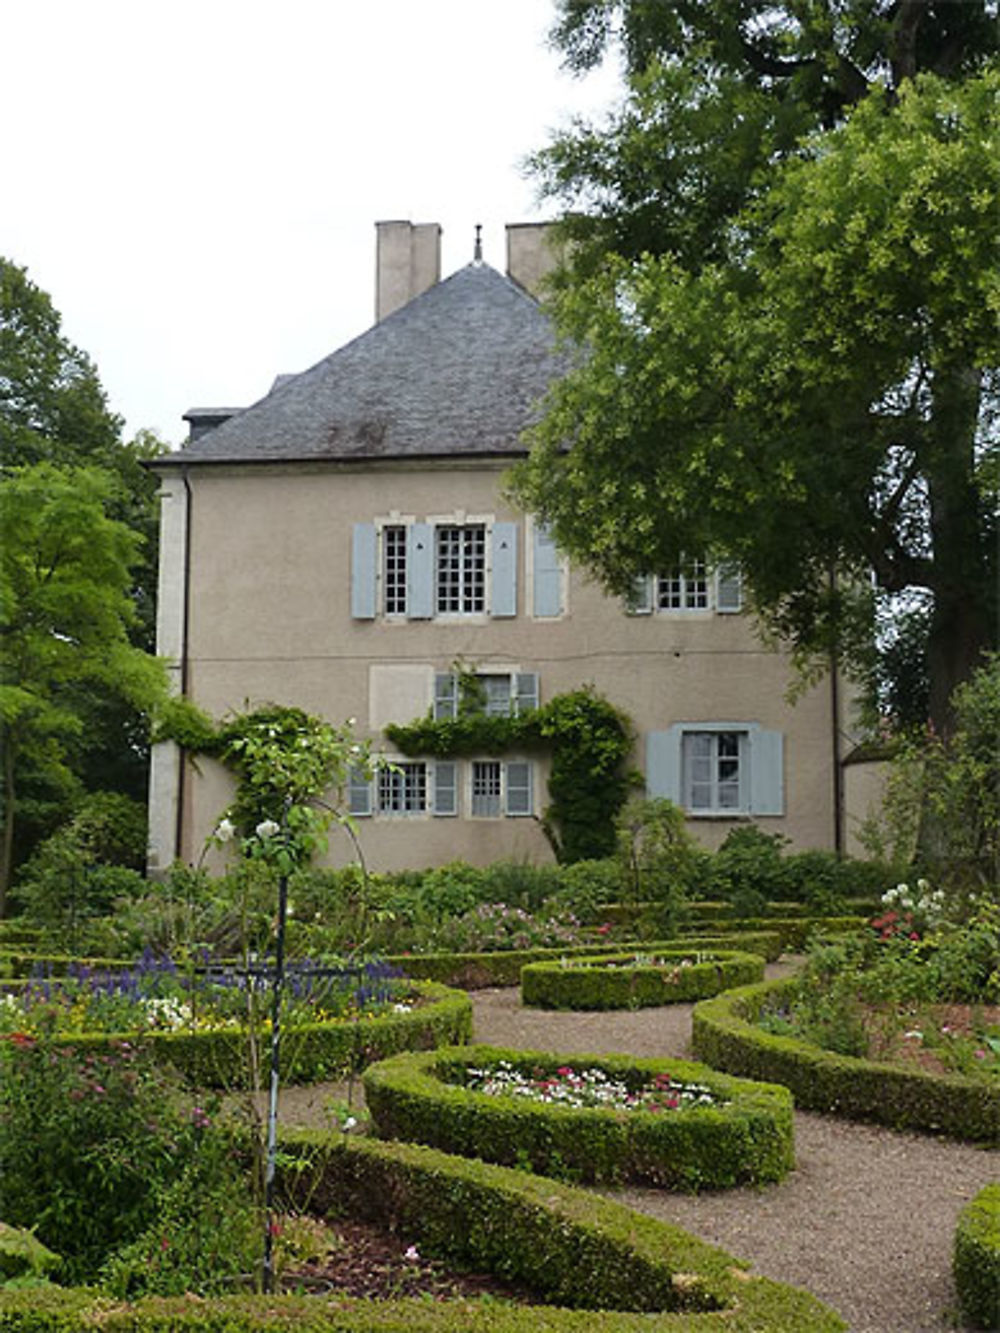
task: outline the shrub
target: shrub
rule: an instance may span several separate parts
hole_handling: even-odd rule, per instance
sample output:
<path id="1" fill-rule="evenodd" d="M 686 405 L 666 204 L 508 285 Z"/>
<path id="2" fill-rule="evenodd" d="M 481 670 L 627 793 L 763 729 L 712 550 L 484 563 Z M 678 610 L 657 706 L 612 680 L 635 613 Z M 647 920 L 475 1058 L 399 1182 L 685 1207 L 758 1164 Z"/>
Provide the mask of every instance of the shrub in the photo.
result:
<path id="1" fill-rule="evenodd" d="M 1000 1183 L 986 1186 L 967 1204 L 960 1215 L 954 1239 L 953 1272 L 963 1314 L 976 1327 L 988 1330 L 997 1328 L 1000 1321 Z"/>
<path id="2" fill-rule="evenodd" d="M 9 1224 L 33 1228 L 43 1243 L 61 1256 L 60 1276 L 69 1281 L 93 1280 L 109 1252 L 132 1240 L 152 1223 L 160 1193 L 201 1157 L 206 1140 L 213 1137 L 212 1112 L 185 1096 L 176 1078 L 125 1043 L 108 1044 L 103 1051 L 84 1053 L 59 1045 L 15 1037 L 0 1043 L 0 1212 Z"/>
<path id="3" fill-rule="evenodd" d="M 499 1163 L 525 1165 L 534 1171 L 586 1180 L 644 1180 L 669 1188 L 692 1190 L 782 1179 L 793 1164 L 792 1100 L 784 1089 L 721 1077 L 690 1062 L 643 1060 L 622 1056 L 570 1056 L 477 1046 L 397 1057 L 368 1068 L 364 1077 L 366 1101 L 379 1136 L 406 1139 Z M 502 1061 L 536 1077 L 582 1062 L 636 1089 L 663 1075 L 705 1085 L 718 1104 L 655 1114 L 641 1110 L 627 1112 L 544 1104 L 517 1097 L 497 1097 L 464 1088 L 469 1068 L 494 1068 Z"/>

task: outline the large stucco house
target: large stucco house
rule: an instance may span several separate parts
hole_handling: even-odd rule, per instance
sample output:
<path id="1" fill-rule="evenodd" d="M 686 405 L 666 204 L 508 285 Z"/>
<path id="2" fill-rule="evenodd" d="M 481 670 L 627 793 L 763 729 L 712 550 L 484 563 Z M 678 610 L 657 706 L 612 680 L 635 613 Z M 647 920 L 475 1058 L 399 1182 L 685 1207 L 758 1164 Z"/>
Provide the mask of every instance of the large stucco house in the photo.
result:
<path id="1" fill-rule="evenodd" d="M 177 687 L 215 717 L 259 703 L 295 704 L 338 723 L 349 718 L 382 749 L 384 726 L 453 708 L 455 663 L 480 673 L 491 710 L 520 709 L 588 683 L 630 716 L 638 739 L 634 759 L 651 794 L 670 796 L 687 810 L 692 828 L 711 846 L 747 817 L 804 848 L 840 846 L 848 833 L 842 795 L 843 707 L 829 678 L 789 704 L 790 662 L 759 640 L 734 571 L 708 569 L 695 558 L 685 568 L 651 575 L 628 607 L 565 562 L 540 526 L 503 499 L 504 470 L 524 451 L 520 435 L 559 365 L 549 324 L 533 293 L 549 262 L 544 230 L 538 225 L 509 227 L 506 275 L 478 259 L 440 281 L 440 228 L 394 221 L 377 226 L 376 321 L 372 328 L 304 373 L 280 377 L 267 395 L 248 409 L 192 409 L 187 446 L 156 461 L 163 493 L 158 650 L 172 661 Z M 413 756 L 351 796 L 369 864 L 378 869 L 426 866 L 451 860 L 550 859 L 538 818 L 546 803 L 546 764 L 535 755 L 482 756 L 444 765 Z M 177 857 L 195 861 L 231 793 L 226 773 L 210 762 L 191 763 L 170 743 L 155 748 L 151 789 L 151 871 L 161 870 Z M 331 861 L 351 859 L 347 837 L 330 845 Z"/>

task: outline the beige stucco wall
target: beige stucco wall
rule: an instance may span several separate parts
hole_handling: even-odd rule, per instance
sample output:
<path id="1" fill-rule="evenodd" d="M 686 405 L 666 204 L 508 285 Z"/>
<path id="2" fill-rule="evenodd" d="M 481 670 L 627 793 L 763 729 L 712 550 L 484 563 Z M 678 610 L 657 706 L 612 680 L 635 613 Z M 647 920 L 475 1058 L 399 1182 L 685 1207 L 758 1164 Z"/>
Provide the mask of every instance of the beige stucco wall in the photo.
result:
<path id="1" fill-rule="evenodd" d="M 785 658 L 760 644 L 749 616 L 691 612 L 634 617 L 577 570 L 568 575 L 564 615 L 552 621 L 530 616 L 529 521 L 499 500 L 502 472 L 498 465 L 420 464 L 407 467 L 204 467 L 191 469 L 188 677 L 190 696 L 214 717 L 265 702 L 294 703 L 337 722 L 356 717 L 359 731 L 384 744 L 374 725 L 391 715 L 396 683 L 401 711 L 426 713 L 434 671 L 448 670 L 458 658 L 479 668 L 498 667 L 539 672 L 541 700 L 588 683 L 630 715 L 639 740 L 635 760 L 643 764 L 643 735 L 678 722 L 749 721 L 784 732 L 785 815 L 758 821 L 801 847 L 832 847 L 833 768 L 828 685 L 809 690 L 793 708 L 785 701 L 790 669 Z M 464 617 L 455 620 L 399 621 L 351 619 L 351 524 L 395 515 L 400 518 L 489 517 L 519 521 L 518 613 L 514 618 Z M 365 854 L 374 868 L 397 868 L 461 858 L 481 863 L 501 857 L 543 860 L 552 856 L 537 822 L 528 819 L 460 820 L 427 815 L 364 821 Z M 226 776 L 203 764 L 201 776 L 186 766 L 184 857 L 195 859 L 227 798 Z M 716 845 L 732 825 L 732 819 L 695 819 L 690 825 L 707 844 Z M 331 846 L 331 860 L 350 860 L 349 844 Z M 428 692 L 418 710 L 422 679 Z M 545 793 L 535 789 L 540 811 Z"/>

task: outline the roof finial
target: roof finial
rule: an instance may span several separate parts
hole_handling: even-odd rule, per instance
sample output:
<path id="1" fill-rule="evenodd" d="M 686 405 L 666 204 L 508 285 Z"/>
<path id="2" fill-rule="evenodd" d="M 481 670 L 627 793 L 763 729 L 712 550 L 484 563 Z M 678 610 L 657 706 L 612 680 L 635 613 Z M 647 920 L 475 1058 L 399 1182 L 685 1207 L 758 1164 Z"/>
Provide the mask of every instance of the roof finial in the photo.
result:
<path id="1" fill-rule="evenodd" d="M 482 230 L 482 225 L 477 223 L 475 227 L 474 263 L 479 264 L 483 262 L 481 234 Z"/>

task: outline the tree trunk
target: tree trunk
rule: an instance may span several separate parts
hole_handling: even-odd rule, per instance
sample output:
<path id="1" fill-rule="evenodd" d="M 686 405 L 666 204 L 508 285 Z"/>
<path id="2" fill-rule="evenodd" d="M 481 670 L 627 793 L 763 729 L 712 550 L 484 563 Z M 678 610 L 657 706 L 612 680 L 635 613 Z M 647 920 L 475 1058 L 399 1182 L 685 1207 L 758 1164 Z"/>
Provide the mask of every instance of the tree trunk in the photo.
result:
<path id="1" fill-rule="evenodd" d="M 934 575 L 932 588 L 934 600 L 928 647 L 929 707 L 931 726 L 946 741 L 954 726 L 952 698 L 956 686 L 969 679 L 994 641 L 993 609 L 995 563 L 974 471 L 974 450 L 981 383 L 976 373 L 962 369 L 937 373 L 934 383 L 934 405 L 926 463 Z"/>
<path id="2" fill-rule="evenodd" d="M 3 820 L 2 841 L 0 841 L 0 921 L 6 916 L 8 893 L 12 871 L 14 836 L 15 804 L 16 791 L 15 780 L 14 747 L 9 733 L 3 748 Z"/>

